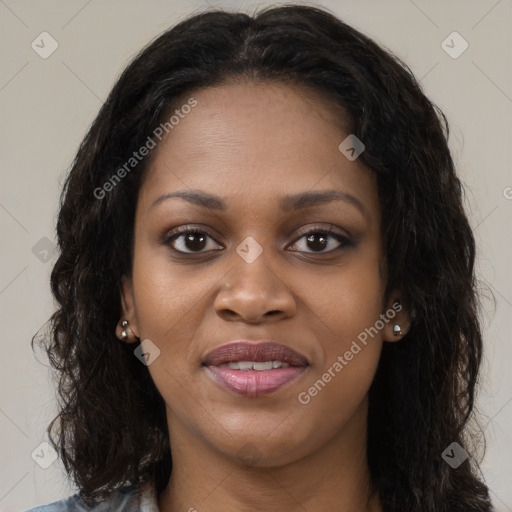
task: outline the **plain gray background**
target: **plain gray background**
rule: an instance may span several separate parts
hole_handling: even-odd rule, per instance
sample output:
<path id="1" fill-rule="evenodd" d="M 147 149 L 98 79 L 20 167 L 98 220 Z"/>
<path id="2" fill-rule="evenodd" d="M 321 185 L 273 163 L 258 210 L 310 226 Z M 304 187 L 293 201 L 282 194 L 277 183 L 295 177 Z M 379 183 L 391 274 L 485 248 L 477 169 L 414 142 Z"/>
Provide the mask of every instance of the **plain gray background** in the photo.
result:
<path id="1" fill-rule="evenodd" d="M 49 286 L 50 271 L 56 259 L 54 226 L 61 183 L 83 136 L 127 61 L 147 42 L 191 13 L 210 7 L 207 1 L 66 0 L 54 1 L 0 0 L 1 64 L 0 68 L 1 152 L 0 224 L 2 236 L 0 275 L 0 312 L 3 355 L 0 376 L 0 511 L 16 511 L 62 498 L 76 491 L 68 484 L 59 459 L 45 469 L 34 460 L 49 464 L 53 456 L 44 443 L 46 427 L 55 412 L 55 395 L 43 355 L 31 352 L 30 339 L 54 311 Z M 405 0 L 334 0 L 308 3 L 328 7 L 341 18 L 402 57 L 420 80 L 426 93 L 447 115 L 451 129 L 450 146 L 467 193 L 467 208 L 479 247 L 477 274 L 483 285 L 494 292 L 496 307 L 485 292 L 483 325 L 486 347 L 478 405 L 483 415 L 481 422 L 488 444 L 482 470 L 498 511 L 512 511 L 512 373 L 509 367 L 512 356 L 512 284 L 510 269 L 512 250 L 512 176 L 511 165 L 512 115 L 512 0 L 453 0 L 449 1 Z M 252 12 L 258 7 L 283 2 L 211 1 L 210 5 Z M 40 52 L 51 50 L 51 40 L 41 32 L 48 32 L 59 47 L 45 59 Z M 38 52 L 30 45 L 40 42 Z M 469 47 L 459 55 L 466 43 Z"/>

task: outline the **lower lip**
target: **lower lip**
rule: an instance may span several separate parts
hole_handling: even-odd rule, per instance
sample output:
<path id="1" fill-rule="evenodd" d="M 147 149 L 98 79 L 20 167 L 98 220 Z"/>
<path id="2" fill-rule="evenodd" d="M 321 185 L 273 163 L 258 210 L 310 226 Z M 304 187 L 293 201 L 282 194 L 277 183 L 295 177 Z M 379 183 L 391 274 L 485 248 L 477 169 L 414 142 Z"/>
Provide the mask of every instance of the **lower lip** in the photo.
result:
<path id="1" fill-rule="evenodd" d="M 307 367 L 297 367 L 293 366 L 268 370 L 237 370 L 226 367 L 210 366 L 206 366 L 210 374 L 216 381 L 226 388 L 238 394 L 246 396 L 253 397 L 269 394 L 275 391 L 283 386 L 299 377 Z"/>

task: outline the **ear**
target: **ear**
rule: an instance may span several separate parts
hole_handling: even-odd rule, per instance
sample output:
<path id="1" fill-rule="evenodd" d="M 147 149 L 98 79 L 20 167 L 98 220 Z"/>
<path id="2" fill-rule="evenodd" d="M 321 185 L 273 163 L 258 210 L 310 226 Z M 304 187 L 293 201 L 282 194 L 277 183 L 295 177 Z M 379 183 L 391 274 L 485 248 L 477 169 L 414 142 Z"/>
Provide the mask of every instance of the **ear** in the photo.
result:
<path id="1" fill-rule="evenodd" d="M 391 294 L 385 310 L 383 313 L 389 321 L 385 321 L 384 334 L 384 341 L 393 342 L 401 340 L 409 331 L 411 322 L 410 318 L 410 314 L 401 303 L 399 291 L 393 290 Z M 394 327 L 399 326 L 399 331 Z"/>
<path id="2" fill-rule="evenodd" d="M 123 275 L 121 283 L 121 317 L 116 328 L 116 334 L 118 338 L 127 343 L 133 343 L 139 340 L 139 332 L 134 298 L 132 277 L 124 276 Z M 125 327 L 121 326 L 123 321 L 127 321 L 128 325 Z M 122 331 L 126 331 L 127 337 L 122 336 Z"/>

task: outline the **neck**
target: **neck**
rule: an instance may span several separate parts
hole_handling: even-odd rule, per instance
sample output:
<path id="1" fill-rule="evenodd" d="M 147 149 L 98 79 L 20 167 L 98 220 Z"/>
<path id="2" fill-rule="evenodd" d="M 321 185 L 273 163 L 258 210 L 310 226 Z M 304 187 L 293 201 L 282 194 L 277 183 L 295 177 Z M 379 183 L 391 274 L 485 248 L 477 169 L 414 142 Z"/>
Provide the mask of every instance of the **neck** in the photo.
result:
<path id="1" fill-rule="evenodd" d="M 280 512 L 284 510 L 295 512 L 330 510 L 338 512 L 381 512 L 378 495 L 373 491 L 366 459 L 366 429 L 367 407 L 363 403 L 361 409 L 357 411 L 344 428 L 318 449 L 304 457 L 274 468 L 260 463 L 258 468 L 245 465 L 235 457 L 219 452 L 201 438 L 189 432 L 168 412 L 168 420 L 173 458 L 173 471 L 168 485 L 158 497 L 160 512 L 198 511 L 203 512 L 233 512 L 243 510 L 264 510 L 268 512 Z"/>

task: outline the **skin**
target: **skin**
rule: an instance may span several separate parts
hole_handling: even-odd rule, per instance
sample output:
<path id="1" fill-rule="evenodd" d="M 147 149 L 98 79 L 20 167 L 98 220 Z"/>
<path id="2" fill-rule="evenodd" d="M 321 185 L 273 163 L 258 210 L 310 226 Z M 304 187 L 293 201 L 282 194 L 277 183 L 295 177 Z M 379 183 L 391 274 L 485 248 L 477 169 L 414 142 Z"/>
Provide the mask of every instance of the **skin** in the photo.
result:
<path id="1" fill-rule="evenodd" d="M 381 215 L 375 176 L 357 159 L 350 162 L 337 148 L 350 132 L 331 101 L 306 87 L 248 82 L 201 89 L 192 95 L 199 103 L 155 150 L 149 173 L 141 188 L 136 209 L 133 272 L 123 280 L 122 308 L 131 330 L 128 342 L 150 339 L 161 353 L 147 368 L 166 404 L 174 471 L 168 485 L 158 498 L 160 511 L 299 511 L 318 512 L 328 510 L 347 512 L 381 511 L 378 496 L 372 491 L 366 459 L 368 391 L 377 367 L 383 342 L 399 340 L 407 331 L 410 317 L 402 308 L 307 405 L 298 402 L 298 394 L 309 389 L 366 328 L 372 326 L 400 295 L 397 291 L 385 302 L 386 266 L 380 230 Z M 213 348 L 235 339 L 274 340 L 304 354 L 311 364 L 298 379 L 264 397 L 241 397 L 219 386 L 200 363 Z M 348 201 L 333 201 L 290 212 L 282 212 L 277 204 L 284 195 L 330 189 L 352 194 L 363 204 L 365 214 Z M 150 207 L 160 195 L 191 188 L 219 196 L 226 202 L 226 211 L 211 210 L 174 197 Z M 197 237 L 186 245 L 186 235 L 164 244 L 165 235 L 176 227 L 186 225 L 207 231 L 205 240 Z M 251 264 L 241 258 L 235 249 L 250 235 L 264 250 Z M 318 236 L 308 244 L 307 232 L 331 227 L 354 242 L 351 246 L 330 237 L 324 246 Z M 402 336 L 393 335 L 394 323 L 402 326 Z M 240 454 L 253 453 L 249 462 Z"/>

